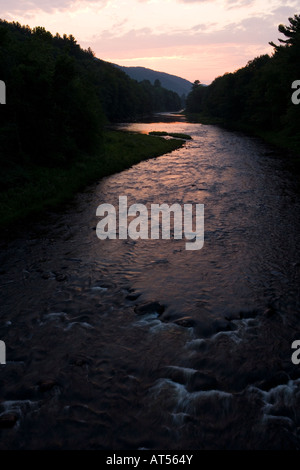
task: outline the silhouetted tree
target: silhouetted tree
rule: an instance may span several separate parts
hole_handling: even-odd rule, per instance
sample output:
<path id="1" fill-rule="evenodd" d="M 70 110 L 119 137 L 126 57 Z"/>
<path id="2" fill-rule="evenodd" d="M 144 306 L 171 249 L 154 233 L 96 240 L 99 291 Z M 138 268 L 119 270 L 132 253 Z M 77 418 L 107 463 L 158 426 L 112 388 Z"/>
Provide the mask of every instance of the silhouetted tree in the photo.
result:
<path id="1" fill-rule="evenodd" d="M 291 86 L 294 80 L 300 80 L 300 14 L 289 19 L 290 26 L 279 25 L 279 30 L 287 39 L 280 39 L 280 45 L 270 44 L 275 48 L 272 57 L 266 54 L 249 61 L 247 65 L 233 73 L 227 73 L 215 79 L 208 87 L 204 87 L 195 81 L 191 92 L 188 96 L 186 102 L 186 111 L 192 113 L 200 113 L 205 117 L 214 118 L 226 125 L 247 129 L 258 132 L 267 132 L 286 142 L 293 143 L 294 148 L 298 149 L 300 145 L 300 113 L 298 107 L 291 102 L 292 91 Z"/>
<path id="2" fill-rule="evenodd" d="M 286 45 L 289 46 L 295 45 L 300 42 L 300 15 L 295 14 L 294 17 L 290 17 L 289 19 L 290 25 L 286 26 L 282 24 L 279 25 L 278 29 L 280 33 L 284 34 L 287 38 L 288 39 L 278 39 L 281 43 Z M 279 46 L 275 44 L 273 43 L 275 42 L 269 42 L 270 46 L 271 44 L 275 49 L 277 52 L 280 48 L 280 44 Z"/>
<path id="3" fill-rule="evenodd" d="M 96 58 L 91 48 L 83 50 L 72 35 L 53 35 L 44 28 L 39 26 L 33 29 L 15 22 L 0 21 L 0 79 L 6 83 L 8 100 L 6 106 L 1 106 L 0 125 L 0 166 L 28 163 L 47 165 L 70 165 L 77 156 L 95 153 L 101 153 L 102 129 L 105 122 L 110 121 L 130 120 L 157 111 L 176 110 L 180 109 L 180 99 L 177 94 L 163 88 L 159 82 L 153 86 L 150 82 L 138 83 L 130 78 L 122 71 L 110 64 Z"/>

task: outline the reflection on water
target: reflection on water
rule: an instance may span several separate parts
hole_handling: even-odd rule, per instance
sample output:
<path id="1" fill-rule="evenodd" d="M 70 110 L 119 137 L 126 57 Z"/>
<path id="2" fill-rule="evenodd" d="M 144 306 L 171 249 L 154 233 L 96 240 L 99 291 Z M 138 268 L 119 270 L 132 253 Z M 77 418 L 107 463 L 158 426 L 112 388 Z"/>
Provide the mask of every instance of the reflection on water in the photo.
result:
<path id="1" fill-rule="evenodd" d="M 23 236 L 2 246 L 0 339 L 5 341 L 7 349 L 7 366 L 1 366 L 0 448 L 176 449 L 299 448 L 300 369 L 291 362 L 293 340 L 300 339 L 298 322 L 299 302 L 299 197 L 294 179 L 286 170 L 282 159 L 273 155 L 257 140 L 211 126 L 187 123 L 175 116 L 176 121 L 124 124 L 119 127 L 141 132 L 160 131 L 187 133 L 193 137 L 183 148 L 158 158 L 142 162 L 128 170 L 106 178 L 78 197 L 65 213 L 52 216 Z M 184 240 L 99 240 L 96 235 L 96 208 L 105 202 L 118 206 L 119 195 L 128 196 L 128 205 L 141 202 L 149 208 L 152 203 L 205 204 L 205 246 L 200 251 L 186 251 Z"/>

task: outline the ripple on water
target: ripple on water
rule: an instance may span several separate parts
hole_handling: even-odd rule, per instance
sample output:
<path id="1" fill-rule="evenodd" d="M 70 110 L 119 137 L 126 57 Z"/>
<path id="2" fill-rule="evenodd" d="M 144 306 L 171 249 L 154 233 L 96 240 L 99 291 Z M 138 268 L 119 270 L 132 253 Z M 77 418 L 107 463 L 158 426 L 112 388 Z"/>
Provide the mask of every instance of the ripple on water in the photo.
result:
<path id="1" fill-rule="evenodd" d="M 214 127 L 182 122 L 123 125 L 130 130 L 165 130 L 190 134 L 194 138 L 177 151 L 152 160 L 145 161 L 127 170 L 103 179 L 88 193 L 79 195 L 66 212 L 49 215 L 49 219 L 28 234 L 5 245 L 1 261 L 1 309 L 0 338 L 7 344 L 7 364 L 1 371 L 0 428 L 2 423 L 0 448 L 78 448 L 223 449 L 300 448 L 299 375 L 291 361 L 291 341 L 299 338 L 299 266 L 296 249 L 300 242 L 299 196 L 294 177 L 284 168 L 284 159 L 268 157 L 265 146 L 260 141 Z M 199 203 L 205 206 L 205 240 L 202 250 L 187 251 L 183 240 L 98 240 L 94 229 L 97 223 L 96 210 L 102 201 L 117 205 L 119 195 L 127 195 L 129 204 L 138 203 Z"/>

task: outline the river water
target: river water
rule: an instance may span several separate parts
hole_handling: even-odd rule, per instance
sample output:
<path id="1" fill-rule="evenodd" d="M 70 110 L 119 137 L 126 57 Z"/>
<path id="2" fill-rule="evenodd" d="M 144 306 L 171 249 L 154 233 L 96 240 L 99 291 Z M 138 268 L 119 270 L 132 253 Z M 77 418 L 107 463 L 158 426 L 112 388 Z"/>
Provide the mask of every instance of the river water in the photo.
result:
<path id="1" fill-rule="evenodd" d="M 291 343 L 300 338 L 299 317 L 299 275 L 300 205 L 296 178 L 285 165 L 285 159 L 257 139 L 211 126 L 185 122 L 173 116 L 173 120 L 119 125 L 123 129 L 147 133 L 151 130 L 188 133 L 193 137 L 183 147 L 169 154 L 143 162 L 125 171 L 103 179 L 89 188 L 58 214 L 52 213 L 13 240 L 1 242 L 0 290 L 1 294 L 0 339 L 6 342 L 6 365 L 0 365 L 0 449 L 300 449 L 300 365 L 293 364 Z M 96 235 L 96 208 L 103 203 L 118 205 L 118 196 L 127 196 L 129 203 L 204 204 L 204 247 L 199 250 L 185 250 L 185 240 L 99 240 Z"/>

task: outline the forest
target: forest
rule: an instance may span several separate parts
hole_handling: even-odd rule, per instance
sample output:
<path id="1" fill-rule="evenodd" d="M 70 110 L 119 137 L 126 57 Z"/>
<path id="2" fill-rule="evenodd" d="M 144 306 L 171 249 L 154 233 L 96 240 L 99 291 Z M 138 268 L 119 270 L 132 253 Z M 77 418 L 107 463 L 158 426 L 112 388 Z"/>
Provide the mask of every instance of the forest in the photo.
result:
<path id="1" fill-rule="evenodd" d="M 180 109 L 181 103 L 177 94 L 160 86 L 159 82 L 154 85 L 147 81 L 139 83 L 111 64 L 96 58 L 94 53 L 90 48 L 83 50 L 72 35 L 53 35 L 42 27 L 31 28 L 15 22 L 10 23 L 0 19 L 0 78 L 6 85 L 6 106 L 1 106 L 0 123 L 0 159 L 2 167 L 31 162 L 49 165 L 63 165 L 80 154 L 97 152 L 102 147 L 102 127 L 109 122 L 130 120 L 159 111 L 175 111 Z"/>
<path id="2" fill-rule="evenodd" d="M 111 64 L 97 58 L 91 49 L 84 50 L 72 35 L 53 35 L 42 27 L 32 28 L 0 19 L 0 81 L 2 89 L 0 99 L 3 103 L 3 90 L 5 85 L 5 105 L 0 105 L 0 227 L 8 231 L 11 226 L 16 226 L 39 216 L 49 209 L 56 209 L 69 200 L 78 192 L 101 177 L 129 167 L 138 161 L 163 154 L 181 146 L 183 141 L 172 139 L 168 140 L 151 136 L 128 135 L 107 129 L 113 122 L 130 121 L 162 111 L 178 111 L 181 107 L 181 100 L 177 93 L 163 88 L 158 80 L 153 86 L 147 79 L 139 83 Z"/>
<path id="3" fill-rule="evenodd" d="M 186 111 L 190 118 L 209 123 L 216 123 L 232 128 L 252 132 L 283 148 L 287 148 L 299 154 L 300 142 L 300 107 L 295 104 L 297 91 L 291 86 L 300 79 L 300 15 L 295 15 L 289 21 L 289 26 L 279 25 L 278 30 L 285 37 L 280 39 L 278 45 L 270 41 L 274 49 L 271 57 L 267 54 L 259 56 L 248 62 L 246 66 L 232 73 L 227 73 L 217 78 L 208 86 L 202 85 L 199 80 L 195 81 L 191 92 L 187 97 Z"/>

